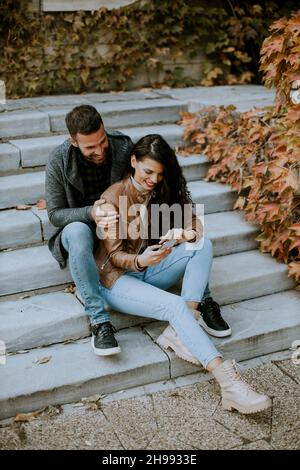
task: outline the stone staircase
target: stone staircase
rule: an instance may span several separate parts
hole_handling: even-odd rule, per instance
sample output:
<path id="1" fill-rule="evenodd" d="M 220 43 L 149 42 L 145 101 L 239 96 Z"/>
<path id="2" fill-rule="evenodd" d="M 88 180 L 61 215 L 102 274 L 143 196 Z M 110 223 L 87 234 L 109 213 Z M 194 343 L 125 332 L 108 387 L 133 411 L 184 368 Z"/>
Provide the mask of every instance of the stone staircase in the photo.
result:
<path id="1" fill-rule="evenodd" d="M 196 372 L 196 367 L 161 349 L 154 341 L 165 325 L 154 320 L 112 312 L 112 321 L 118 330 L 117 337 L 123 351 L 120 355 L 108 358 L 97 358 L 90 348 L 89 325 L 81 304 L 73 294 L 63 291 L 71 279 L 69 270 L 60 270 L 47 248 L 49 225 L 46 210 L 39 210 L 35 205 L 36 201 L 44 196 L 44 166 L 49 152 L 66 138 L 64 118 L 67 111 L 77 104 L 90 103 L 99 109 L 106 125 L 123 131 L 135 140 L 148 133 L 161 133 L 173 147 L 181 141 L 182 129 L 177 123 L 181 110 L 194 110 L 208 104 L 235 104 L 242 112 L 256 105 L 272 104 L 273 93 L 258 86 L 172 89 L 138 92 L 93 94 L 46 97 L 8 101 L 0 110 L 0 137 L 4 138 L 0 146 L 0 208 L 0 258 L 0 340 L 5 342 L 7 354 L 6 365 L 0 365 L 0 418 L 54 404 L 67 403 L 95 393 L 108 393 Z M 232 209 L 237 195 L 228 186 L 202 181 L 209 165 L 203 156 L 197 155 L 189 157 L 178 157 L 189 185 L 194 201 L 205 205 L 205 233 L 213 242 L 215 255 L 210 284 L 214 296 L 221 305 L 224 317 L 232 326 L 232 337 L 213 340 L 223 353 L 240 361 L 291 347 L 292 342 L 300 337 L 299 293 L 293 289 L 294 283 L 287 275 L 286 265 L 278 263 L 271 257 L 258 251 L 255 239 L 258 229 L 256 225 L 245 222 L 241 213 Z M 16 211 L 16 204 L 32 204 L 32 209 L 25 211 Z"/>

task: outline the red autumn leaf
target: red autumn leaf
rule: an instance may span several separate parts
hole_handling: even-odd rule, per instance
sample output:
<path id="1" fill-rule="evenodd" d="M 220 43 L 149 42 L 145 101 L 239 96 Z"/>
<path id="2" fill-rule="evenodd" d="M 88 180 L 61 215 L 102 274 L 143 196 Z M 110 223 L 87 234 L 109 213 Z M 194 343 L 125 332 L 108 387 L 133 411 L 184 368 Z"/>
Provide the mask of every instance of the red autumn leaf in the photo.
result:
<path id="1" fill-rule="evenodd" d="M 291 277 L 295 277 L 298 283 L 300 279 L 300 262 L 291 262 L 288 266 L 288 276 Z"/>

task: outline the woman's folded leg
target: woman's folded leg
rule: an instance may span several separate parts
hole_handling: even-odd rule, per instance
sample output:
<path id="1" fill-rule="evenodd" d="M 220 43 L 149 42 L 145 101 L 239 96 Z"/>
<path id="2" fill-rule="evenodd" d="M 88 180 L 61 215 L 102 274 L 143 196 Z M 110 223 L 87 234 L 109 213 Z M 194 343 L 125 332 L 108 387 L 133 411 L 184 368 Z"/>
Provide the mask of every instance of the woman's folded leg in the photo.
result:
<path id="1" fill-rule="evenodd" d="M 187 306 L 183 298 L 163 290 L 147 283 L 128 274 L 125 274 L 119 278 L 111 289 L 100 286 L 101 293 L 106 302 L 114 309 L 120 312 L 139 316 L 143 316 L 169 322 L 176 332 L 180 340 L 198 361 L 206 368 L 209 363 L 217 357 L 222 357 L 222 353 L 219 353 L 212 342 L 196 321 L 191 311 Z"/>

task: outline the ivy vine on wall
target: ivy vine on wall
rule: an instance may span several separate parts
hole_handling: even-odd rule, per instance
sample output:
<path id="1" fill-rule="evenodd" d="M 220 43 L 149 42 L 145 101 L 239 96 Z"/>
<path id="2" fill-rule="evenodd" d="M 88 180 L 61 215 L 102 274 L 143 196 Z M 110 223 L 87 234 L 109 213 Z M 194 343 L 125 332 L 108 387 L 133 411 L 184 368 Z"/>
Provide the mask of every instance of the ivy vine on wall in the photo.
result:
<path id="1" fill-rule="evenodd" d="M 204 52 L 203 72 L 199 80 L 191 79 L 189 70 L 179 67 L 165 73 L 160 83 L 152 83 L 149 78 L 149 85 L 158 86 L 167 85 L 171 86 L 208 85 L 259 82 L 260 78 L 258 69 L 259 49 L 271 21 L 291 10 L 296 2 L 291 0 L 258 1 L 253 5 L 246 1 L 222 0 L 209 1 L 179 0 L 142 0 L 123 8 L 111 10 L 102 8 L 94 12 L 85 12 L 42 14 L 28 13 L 26 6 L 27 0 L 1 0 L 0 5 L 0 78 L 5 81 L 8 97 L 18 97 L 71 92 L 122 90 L 128 89 L 129 84 L 142 68 L 149 72 L 162 69 L 164 60 L 173 61 L 185 55 L 192 59 Z"/>

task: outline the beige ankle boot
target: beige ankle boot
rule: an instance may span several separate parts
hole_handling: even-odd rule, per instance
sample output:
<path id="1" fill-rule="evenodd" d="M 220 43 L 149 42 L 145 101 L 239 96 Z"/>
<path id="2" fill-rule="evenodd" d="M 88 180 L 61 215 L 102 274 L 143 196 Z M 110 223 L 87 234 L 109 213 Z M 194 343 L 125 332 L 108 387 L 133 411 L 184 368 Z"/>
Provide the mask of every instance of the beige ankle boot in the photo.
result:
<path id="1" fill-rule="evenodd" d="M 197 365 L 201 365 L 199 361 L 194 357 L 182 343 L 176 333 L 174 329 L 169 325 L 157 339 L 156 343 L 166 349 L 171 348 L 175 352 L 177 356 L 189 362 Z"/>
<path id="2" fill-rule="evenodd" d="M 267 396 L 256 392 L 244 381 L 238 371 L 237 366 L 234 360 L 227 360 L 215 368 L 212 373 L 219 384 L 221 388 L 222 398 L 222 406 L 227 410 L 235 409 L 244 414 L 255 413 L 268 408 L 272 405 L 271 399 Z"/>

